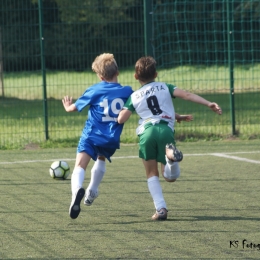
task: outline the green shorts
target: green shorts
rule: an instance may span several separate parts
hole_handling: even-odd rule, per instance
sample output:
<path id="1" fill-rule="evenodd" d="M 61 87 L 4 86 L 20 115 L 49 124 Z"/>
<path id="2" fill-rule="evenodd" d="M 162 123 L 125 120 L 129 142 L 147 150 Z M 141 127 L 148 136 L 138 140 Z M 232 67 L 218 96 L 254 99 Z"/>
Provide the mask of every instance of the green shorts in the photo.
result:
<path id="1" fill-rule="evenodd" d="M 165 165 L 166 164 L 165 155 L 165 147 L 167 143 L 171 143 L 175 144 L 174 136 L 174 132 L 172 130 L 168 125 L 168 123 L 164 121 L 160 121 L 160 123 L 153 125 L 150 123 L 146 124 L 144 132 L 140 135 L 139 136 L 139 157 L 145 160 L 145 161 L 150 160 L 155 160 L 164 164 Z"/>

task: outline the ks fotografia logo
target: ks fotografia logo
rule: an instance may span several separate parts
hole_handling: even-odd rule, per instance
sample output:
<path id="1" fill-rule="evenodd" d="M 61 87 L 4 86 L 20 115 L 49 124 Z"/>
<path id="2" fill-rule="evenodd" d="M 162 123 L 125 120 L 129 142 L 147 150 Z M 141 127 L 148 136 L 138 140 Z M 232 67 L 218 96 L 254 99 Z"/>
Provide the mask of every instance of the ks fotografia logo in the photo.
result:
<path id="1" fill-rule="evenodd" d="M 237 240 L 232 240 L 231 242 L 231 239 L 229 244 L 231 249 L 232 248 L 253 249 L 260 250 L 260 243 L 254 243 L 250 241 L 248 241 L 245 239 L 241 241 Z"/>

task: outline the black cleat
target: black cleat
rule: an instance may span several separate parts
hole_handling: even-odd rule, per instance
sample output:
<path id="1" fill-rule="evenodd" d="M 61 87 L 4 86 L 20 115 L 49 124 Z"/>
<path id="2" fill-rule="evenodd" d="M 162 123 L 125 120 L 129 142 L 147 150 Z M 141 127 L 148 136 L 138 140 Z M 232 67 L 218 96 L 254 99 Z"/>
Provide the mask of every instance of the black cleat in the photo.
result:
<path id="1" fill-rule="evenodd" d="M 69 214 L 72 219 L 76 219 L 78 216 L 81 210 L 80 205 L 81 201 L 83 198 L 85 194 L 85 190 L 82 188 L 80 188 L 74 196 L 73 196 L 71 204 L 69 211 Z"/>

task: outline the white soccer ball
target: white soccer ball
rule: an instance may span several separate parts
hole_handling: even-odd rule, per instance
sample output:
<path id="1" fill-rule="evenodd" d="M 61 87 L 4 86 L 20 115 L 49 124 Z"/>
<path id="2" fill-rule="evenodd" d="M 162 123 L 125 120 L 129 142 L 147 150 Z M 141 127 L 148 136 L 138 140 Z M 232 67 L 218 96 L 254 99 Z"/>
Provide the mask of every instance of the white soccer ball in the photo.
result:
<path id="1" fill-rule="evenodd" d="M 67 162 L 63 161 L 56 161 L 52 163 L 49 170 L 50 176 L 54 179 L 63 180 L 67 179 L 70 174 L 70 168 Z"/>

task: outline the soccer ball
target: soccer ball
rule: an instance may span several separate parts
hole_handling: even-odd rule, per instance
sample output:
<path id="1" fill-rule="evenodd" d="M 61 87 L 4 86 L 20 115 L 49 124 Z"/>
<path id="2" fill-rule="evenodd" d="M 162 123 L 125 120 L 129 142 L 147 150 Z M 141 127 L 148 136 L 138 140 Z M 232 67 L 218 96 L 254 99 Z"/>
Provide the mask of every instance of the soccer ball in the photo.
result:
<path id="1" fill-rule="evenodd" d="M 50 176 L 54 179 L 63 180 L 67 179 L 70 173 L 70 168 L 67 162 L 63 161 L 56 161 L 52 163 L 49 170 Z"/>

